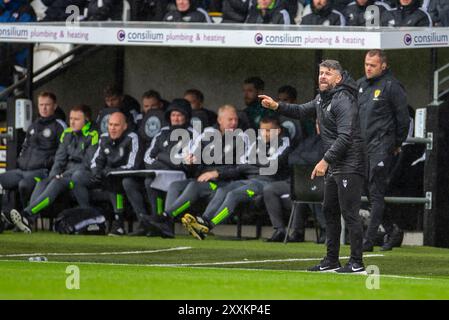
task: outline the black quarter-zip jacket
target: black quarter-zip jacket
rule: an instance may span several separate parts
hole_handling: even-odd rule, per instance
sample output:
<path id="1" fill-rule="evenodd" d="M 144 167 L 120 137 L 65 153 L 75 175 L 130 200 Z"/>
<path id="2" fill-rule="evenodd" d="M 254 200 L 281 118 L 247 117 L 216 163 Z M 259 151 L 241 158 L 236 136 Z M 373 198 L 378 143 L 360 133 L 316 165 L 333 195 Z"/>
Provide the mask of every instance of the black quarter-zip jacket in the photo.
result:
<path id="1" fill-rule="evenodd" d="M 357 174 L 364 175 L 365 165 L 365 149 L 364 142 L 361 135 L 360 124 L 357 100 L 357 83 L 349 76 L 347 72 L 343 72 L 341 83 L 331 90 L 319 93 L 313 101 L 300 105 L 283 103 L 279 103 L 278 111 L 282 114 L 286 116 L 299 119 L 309 117 L 318 117 L 322 141 L 325 152 L 323 159 L 329 163 L 329 172 L 333 174 Z"/>
<path id="2" fill-rule="evenodd" d="M 361 128 L 362 136 L 366 143 L 368 154 L 391 154 L 393 150 L 401 146 L 407 137 L 410 123 L 409 115 L 407 107 L 407 99 L 403 86 L 393 77 L 392 72 L 388 70 L 378 77 L 371 79 L 364 77 L 358 80 L 359 89 L 358 98 Z"/>

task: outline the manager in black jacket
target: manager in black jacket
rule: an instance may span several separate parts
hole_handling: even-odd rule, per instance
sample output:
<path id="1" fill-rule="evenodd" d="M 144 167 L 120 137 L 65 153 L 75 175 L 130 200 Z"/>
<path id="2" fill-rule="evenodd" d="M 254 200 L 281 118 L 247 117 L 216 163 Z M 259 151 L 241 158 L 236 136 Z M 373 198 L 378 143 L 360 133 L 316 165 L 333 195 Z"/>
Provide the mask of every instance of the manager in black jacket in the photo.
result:
<path id="1" fill-rule="evenodd" d="M 327 255 L 319 264 L 309 269 L 309 271 L 335 271 L 343 273 L 366 273 L 362 259 L 362 250 L 363 230 L 359 213 L 364 177 L 364 146 L 361 136 L 357 100 L 357 85 L 343 69 L 338 61 L 332 60 L 325 60 L 320 64 L 319 77 L 319 93 L 314 100 L 302 105 L 294 105 L 283 103 L 278 103 L 268 96 L 260 96 L 263 106 L 271 109 L 278 110 L 281 114 L 295 118 L 302 118 L 310 116 L 317 116 L 325 153 L 323 158 L 316 166 L 311 175 L 312 180 L 315 176 L 325 176 L 325 184 L 323 210 L 326 219 L 327 243 Z M 340 267 L 339 258 L 340 234 L 341 229 L 340 210 L 349 230 L 351 247 L 351 257 L 349 261 L 344 267 Z"/>
<path id="2" fill-rule="evenodd" d="M 0 184 L 4 190 L 2 201 L 2 215 L 10 222 L 9 212 L 15 207 L 13 193 L 10 192 L 18 189 L 22 206 L 24 208 L 26 207 L 36 183 L 46 177 L 53 164 L 56 151 L 58 147 L 61 135 L 66 127 L 64 122 L 56 118 L 54 114 L 56 109 L 56 97 L 53 93 L 47 92 L 41 92 L 38 97 L 38 102 L 39 118 L 32 123 L 28 129 L 21 151 L 17 160 L 18 168 L 6 172 L 0 175 Z"/>
<path id="3" fill-rule="evenodd" d="M 365 57 L 365 76 L 358 80 L 359 88 L 358 100 L 360 113 L 362 135 L 367 145 L 368 167 L 367 184 L 369 197 L 371 205 L 371 218 L 363 246 L 364 251 L 373 251 L 373 245 L 379 225 L 382 224 L 392 241 L 399 232 L 394 226 L 389 216 L 383 217 L 385 204 L 384 199 L 387 189 L 393 161 L 395 156 L 399 154 L 402 144 L 407 138 L 410 123 L 406 96 L 403 86 L 393 76 L 387 65 L 387 56 L 381 50 L 370 50 Z M 388 242 L 383 245 L 385 250 L 392 250 Z"/>

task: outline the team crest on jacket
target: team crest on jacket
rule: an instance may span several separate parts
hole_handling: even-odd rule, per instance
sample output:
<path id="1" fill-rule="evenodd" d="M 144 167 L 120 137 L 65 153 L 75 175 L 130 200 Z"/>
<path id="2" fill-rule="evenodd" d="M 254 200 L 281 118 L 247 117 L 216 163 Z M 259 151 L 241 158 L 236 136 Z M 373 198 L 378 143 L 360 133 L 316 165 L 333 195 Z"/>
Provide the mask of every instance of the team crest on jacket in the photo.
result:
<path id="1" fill-rule="evenodd" d="M 45 138 L 49 138 L 51 135 L 51 129 L 47 128 L 43 130 L 43 133 L 42 133 Z"/>
<path id="2" fill-rule="evenodd" d="M 165 142 L 164 140 L 163 147 L 167 147 L 169 143 L 168 143 L 167 139 Z"/>
<path id="3" fill-rule="evenodd" d="M 30 135 L 34 135 L 35 131 L 33 128 L 30 132 Z"/>
<path id="4" fill-rule="evenodd" d="M 121 146 L 119 149 L 119 156 L 122 157 L 124 156 L 124 150 Z"/>
<path id="5" fill-rule="evenodd" d="M 374 99 L 372 100 L 378 100 L 379 95 L 380 97 L 381 91 L 382 90 L 377 89 L 376 91 L 375 89 L 374 95 Z"/>
<path id="6" fill-rule="evenodd" d="M 343 185 L 345 188 L 346 188 L 348 184 L 348 180 L 344 179 L 343 181 L 342 179 Z"/>
<path id="7" fill-rule="evenodd" d="M 110 154 L 110 152 L 109 148 L 106 148 L 104 151 L 104 152 L 106 155 Z"/>

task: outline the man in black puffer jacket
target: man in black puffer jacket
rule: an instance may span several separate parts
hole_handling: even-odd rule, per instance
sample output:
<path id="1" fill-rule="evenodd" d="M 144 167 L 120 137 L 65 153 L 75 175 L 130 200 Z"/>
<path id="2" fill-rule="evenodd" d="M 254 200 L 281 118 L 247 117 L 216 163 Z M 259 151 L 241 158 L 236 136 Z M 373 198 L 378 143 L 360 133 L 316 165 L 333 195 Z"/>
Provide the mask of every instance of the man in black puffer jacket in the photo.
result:
<path id="1" fill-rule="evenodd" d="M 105 21 L 110 19 L 115 21 L 122 20 L 123 6 L 123 0 L 90 0 L 87 6 L 88 8 L 87 20 L 92 21 Z"/>
<path id="2" fill-rule="evenodd" d="M 162 128 L 160 132 L 154 137 L 149 147 L 144 154 L 144 161 L 145 169 L 152 170 L 171 170 L 184 171 L 188 174 L 188 169 L 182 163 L 185 156 L 183 153 L 188 149 L 193 138 L 193 130 L 190 126 L 190 122 L 192 111 L 190 104 L 186 99 L 174 99 L 165 112 L 166 121 L 171 125 Z M 150 213 L 146 208 L 145 202 L 143 194 L 146 193 L 146 197 L 149 201 L 152 215 L 162 214 L 165 193 L 152 187 L 154 178 L 148 177 L 144 179 L 128 177 L 123 179 L 123 187 L 140 223 L 139 227 L 136 233 L 131 235 L 144 235 L 148 233 L 145 226 L 145 222 Z M 171 138 L 173 131 L 180 129 L 189 134 L 189 141 L 173 140 Z M 173 149 L 179 146 L 178 153 L 172 155 Z"/>
<path id="3" fill-rule="evenodd" d="M 66 13 L 66 8 L 72 5 L 78 7 L 80 11 L 80 14 L 83 14 L 83 10 L 87 3 L 87 0 L 42 0 L 42 2 L 47 8 L 45 12 L 45 16 L 42 21 L 66 21 L 67 18 L 72 15 L 72 12 Z"/>
<path id="4" fill-rule="evenodd" d="M 241 23 L 245 22 L 251 2 L 251 0 L 223 0 L 222 10 L 223 16 L 222 23 Z"/>
<path id="5" fill-rule="evenodd" d="M 407 106 L 407 97 L 403 86 L 392 74 L 389 68 L 386 54 L 379 50 L 370 50 L 365 57 L 365 76 L 358 80 L 359 88 L 358 101 L 359 105 L 362 135 L 366 143 L 367 149 L 367 184 L 368 194 L 371 205 L 371 217 L 364 243 L 364 251 L 372 251 L 379 225 L 382 224 L 387 234 L 391 236 L 396 237 L 392 219 L 388 215 L 384 215 L 385 204 L 384 199 L 389 184 L 391 171 L 395 160 L 401 151 L 402 144 L 406 139 L 409 131 L 410 121 Z M 386 243 L 383 250 L 392 250 Z"/>
<path id="6" fill-rule="evenodd" d="M 182 22 L 213 23 L 207 12 L 202 8 L 197 7 L 193 0 L 183 0 L 181 1 L 177 1 L 176 6 L 176 10 L 171 11 L 166 14 L 163 21 L 168 22 Z"/>
<path id="7" fill-rule="evenodd" d="M 345 26 L 346 22 L 343 14 L 338 11 L 333 9 L 333 0 L 312 0 L 310 5 L 312 13 L 308 14 L 303 17 L 301 21 L 301 25 L 321 25 L 330 26 L 328 25 Z"/>
<path id="8" fill-rule="evenodd" d="M 257 0 L 257 4 L 250 8 L 248 16 L 245 23 L 260 24 L 291 24 L 291 19 L 289 14 L 286 8 L 286 5 L 283 0 Z"/>
<path id="9" fill-rule="evenodd" d="M 426 27 L 432 27 L 433 23 L 431 18 L 429 14 L 419 6 L 421 6 L 420 0 L 399 0 L 399 4 L 398 7 L 386 13 L 388 25 L 395 27 L 407 26 Z"/>
<path id="10" fill-rule="evenodd" d="M 18 189 L 23 209 L 27 206 L 31 194 L 37 182 L 46 177 L 53 164 L 60 137 L 66 127 L 64 122 L 56 118 L 54 114 L 56 107 L 56 97 L 53 93 L 47 92 L 41 92 L 38 97 L 38 107 L 40 117 L 32 123 L 28 130 L 17 161 L 18 167 L 17 169 L 10 170 L 0 175 L 0 184 L 5 191 L 3 195 L 2 206 L 2 212 L 9 222 L 9 216 L 10 212 L 15 206 L 13 194 L 11 191 Z"/>
<path id="11" fill-rule="evenodd" d="M 372 0 L 357 0 L 347 6 L 343 12 L 345 16 L 347 25 L 350 26 L 366 26 L 365 13 L 368 7 L 374 5 L 379 8 L 380 18 L 379 22 L 380 26 L 386 26 L 387 22 L 386 17 L 387 11 L 392 9 L 385 3 L 380 1 Z"/>
<path id="12" fill-rule="evenodd" d="M 316 166 L 311 175 L 312 180 L 315 176 L 325 176 L 325 185 L 323 211 L 326 221 L 327 243 L 327 255 L 317 266 L 311 267 L 309 271 L 335 271 L 343 273 L 365 273 L 362 257 L 363 228 L 359 214 L 364 179 L 365 161 L 364 143 L 361 137 L 360 124 L 357 101 L 357 85 L 343 69 L 338 61 L 332 60 L 325 60 L 320 64 L 319 79 L 319 93 L 314 100 L 302 105 L 294 105 L 283 103 L 278 103 L 268 96 L 261 96 L 263 106 L 271 109 L 278 110 L 281 114 L 294 118 L 302 118 L 310 116 L 317 116 L 325 154 L 323 158 Z M 342 214 L 349 230 L 351 247 L 351 257 L 349 261 L 344 267 L 340 267 L 339 256 L 341 221 Z"/>
<path id="13" fill-rule="evenodd" d="M 449 1 L 445 0 L 431 0 L 428 2 L 428 6 L 426 9 L 429 13 L 435 25 L 435 26 L 444 27 L 448 27 L 449 25 Z"/>

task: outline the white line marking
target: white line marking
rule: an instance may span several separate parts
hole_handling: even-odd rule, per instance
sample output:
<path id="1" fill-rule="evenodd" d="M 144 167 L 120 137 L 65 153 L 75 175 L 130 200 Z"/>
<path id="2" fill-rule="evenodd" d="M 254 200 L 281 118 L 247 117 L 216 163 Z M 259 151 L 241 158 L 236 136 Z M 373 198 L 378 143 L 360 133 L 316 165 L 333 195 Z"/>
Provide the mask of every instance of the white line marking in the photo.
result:
<path id="1" fill-rule="evenodd" d="M 7 257 L 20 257 L 43 256 L 77 256 L 106 255 L 124 255 L 141 254 L 154 253 L 174 251 L 185 250 L 192 249 L 192 247 L 173 247 L 175 248 L 161 249 L 156 250 L 134 251 L 110 252 L 101 252 L 79 253 L 69 253 L 71 252 L 63 253 L 34 253 L 14 254 L 10 254 L 0 255 L 0 258 Z"/>
<path id="2" fill-rule="evenodd" d="M 152 266 L 164 267 L 168 266 L 173 267 L 196 266 L 220 265 L 227 265 L 248 264 L 261 263 L 284 262 L 310 261 L 318 261 L 323 258 L 291 258 L 289 259 L 285 259 L 263 260 L 249 260 L 237 261 L 215 262 L 189 263 L 183 264 L 152 264 Z M 384 254 L 371 254 L 370 255 L 366 255 L 363 257 L 384 257 Z M 340 259 L 348 259 L 351 257 L 340 257 Z"/>
<path id="3" fill-rule="evenodd" d="M 183 268 L 187 269 L 210 270 L 241 271 L 264 272 L 279 272 L 286 273 L 284 272 L 295 273 L 304 273 L 310 275 L 315 274 L 319 274 L 334 275 L 339 278 L 343 274 L 331 273 L 311 272 L 304 270 L 290 270 L 268 269 L 244 268 L 208 267 L 183 266 L 167 265 L 141 264 L 112 263 L 96 262 L 76 262 L 76 264 L 85 265 L 94 265 L 117 266 L 142 267 L 151 268 L 157 267 L 168 268 Z M 392 275 L 380 275 L 380 277 L 387 278 L 409 279 L 416 280 L 425 280 L 428 281 L 436 279 L 406 276 Z M 40 262 L 42 263 L 49 264 L 73 264 L 73 262 L 51 261 Z M 0 260 L 0 262 L 16 262 L 14 263 L 26 262 L 22 260 Z M 313 260 L 321 260 L 319 259 L 310 259 Z M 355 276 L 351 274 L 350 276 Z"/>

